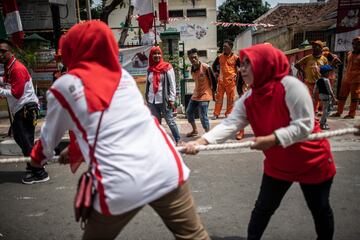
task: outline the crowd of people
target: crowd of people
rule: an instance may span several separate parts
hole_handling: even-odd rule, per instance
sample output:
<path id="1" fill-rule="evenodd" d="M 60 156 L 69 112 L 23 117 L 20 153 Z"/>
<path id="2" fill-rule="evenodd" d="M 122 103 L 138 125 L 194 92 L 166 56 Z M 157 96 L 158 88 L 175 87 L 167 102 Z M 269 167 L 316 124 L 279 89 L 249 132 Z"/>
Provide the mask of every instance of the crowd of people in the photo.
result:
<path id="1" fill-rule="evenodd" d="M 191 49 L 186 53 L 192 65 L 191 74 L 195 84 L 194 92 L 186 111 L 188 121 L 192 129 L 186 136 L 193 137 L 200 135 L 195 122 L 194 112 L 198 108 L 201 122 L 205 134 L 193 141 L 183 142 L 173 115 L 176 92 L 176 84 L 174 70 L 170 63 L 164 61 L 160 47 L 154 46 L 150 51 L 145 100 L 138 89 L 132 76 L 121 67 L 118 60 L 118 47 L 112 31 L 106 24 L 99 21 L 88 21 L 74 25 L 60 40 L 61 60 L 67 71 L 60 74 L 47 93 L 48 113 L 38 141 L 34 144 L 34 130 L 37 114 L 37 101 L 29 72 L 13 55 L 13 44 L 4 40 L 0 41 L 0 60 L 5 66 L 4 81 L 8 87 L 0 89 L 0 95 L 7 97 L 14 119 L 13 128 L 15 140 L 22 149 L 24 155 L 32 158 L 22 183 L 29 184 L 48 181 L 49 177 L 43 166 L 55 155 L 53 151 L 66 131 L 71 130 L 71 145 L 61 152 L 58 162 L 74 164 L 82 160 L 88 165 L 94 182 L 95 197 L 90 215 L 85 225 L 83 239 L 114 239 L 131 219 L 146 205 L 152 206 L 176 239 L 210 239 L 196 210 L 189 182 L 190 171 L 175 146 L 182 145 L 186 154 L 196 154 L 199 145 L 216 144 L 234 137 L 241 139 L 244 135 L 244 129 L 248 124 L 252 127 L 255 138 L 252 148 L 263 152 L 265 156 L 263 176 L 258 196 L 248 224 L 248 240 L 261 239 L 263 232 L 287 191 L 294 182 L 299 183 L 313 218 L 318 239 L 331 240 L 334 232 L 334 218 L 330 204 L 330 192 L 336 169 L 328 140 L 303 141 L 308 135 L 329 128 L 326 122 L 332 102 L 337 101 L 331 85 L 332 74 L 339 63 L 335 54 L 330 62 L 323 53 L 324 47 L 321 41 L 313 42 L 313 53 L 298 62 L 295 66 L 304 73 L 305 83 L 289 75 L 290 66 L 285 54 L 268 43 L 255 45 L 241 50 L 239 55 L 232 52 L 232 41 L 224 41 L 223 51 L 210 66 L 200 61 L 197 49 Z M 339 100 L 339 105 L 351 93 L 350 117 L 355 117 L 356 104 L 359 99 L 360 37 L 353 40 L 354 50 L 348 55 L 346 72 Z M 225 119 L 212 129 L 207 113 L 209 102 L 215 99 L 215 108 L 212 119 L 219 119 L 225 92 L 227 96 Z M 163 116 L 170 129 L 173 141 L 160 124 Z M 316 118 L 320 99 L 322 103 L 322 117 L 320 123 Z M 235 102 L 236 89 L 240 98 Z M 338 109 L 337 116 L 343 113 Z"/>

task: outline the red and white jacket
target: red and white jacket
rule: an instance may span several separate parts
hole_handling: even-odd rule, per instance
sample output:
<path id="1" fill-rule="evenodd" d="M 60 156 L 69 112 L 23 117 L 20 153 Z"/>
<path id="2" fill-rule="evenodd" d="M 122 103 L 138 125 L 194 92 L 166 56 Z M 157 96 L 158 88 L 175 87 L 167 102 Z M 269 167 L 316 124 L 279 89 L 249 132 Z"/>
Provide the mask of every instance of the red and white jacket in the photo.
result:
<path id="1" fill-rule="evenodd" d="M 275 83 L 273 90 L 274 94 L 271 98 L 261 102 L 257 101 L 252 95 L 252 90 L 248 91 L 237 101 L 231 114 L 220 124 L 203 136 L 209 143 L 217 143 L 225 141 L 228 138 L 234 136 L 236 132 L 250 124 L 254 132 L 255 136 L 265 136 L 275 132 L 280 141 L 281 146 L 276 146 L 264 151 L 265 156 L 264 169 L 265 174 L 278 179 L 298 182 L 312 184 L 320 183 L 329 179 L 335 175 L 336 171 L 328 140 L 324 139 L 309 141 L 301 141 L 311 133 L 320 132 L 319 123 L 315 122 L 313 104 L 307 88 L 302 82 L 295 78 L 290 76 L 286 76 L 280 81 Z"/>
<path id="2" fill-rule="evenodd" d="M 180 155 L 176 150 L 173 142 L 147 108 L 134 80 L 126 71 L 122 69 L 122 76 L 109 108 L 105 110 L 99 130 L 95 152 L 95 161 L 92 167 L 92 171 L 95 181 L 97 192 L 94 204 L 95 209 L 105 215 L 117 215 L 144 205 L 163 196 L 176 188 L 188 179 L 190 171 L 184 163 Z M 67 130 L 73 130 L 85 161 L 89 164 L 90 160 L 89 151 L 89 145 L 93 145 L 101 112 L 88 113 L 82 81 L 74 75 L 66 74 L 57 80 L 47 93 L 48 109 L 46 121 L 41 130 L 40 140 L 36 144 L 31 154 L 33 161 L 43 164 L 53 157 L 53 150 Z"/>
<path id="3" fill-rule="evenodd" d="M 3 87 L 0 87 L 0 96 L 7 98 L 10 110 L 13 115 L 21 109 L 26 104 L 32 102 L 38 103 L 38 99 L 35 93 L 32 81 L 31 76 L 26 68 L 22 63 L 18 61 L 13 57 L 11 61 L 5 66 L 5 74 L 3 80 Z"/>

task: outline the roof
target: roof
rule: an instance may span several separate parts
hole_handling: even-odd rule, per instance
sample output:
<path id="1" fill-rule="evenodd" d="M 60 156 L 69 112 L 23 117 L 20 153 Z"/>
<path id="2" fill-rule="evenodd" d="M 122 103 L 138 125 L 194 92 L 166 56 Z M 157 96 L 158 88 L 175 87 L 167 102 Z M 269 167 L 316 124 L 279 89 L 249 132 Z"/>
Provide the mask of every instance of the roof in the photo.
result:
<path id="1" fill-rule="evenodd" d="M 39 35 L 35 33 L 29 36 L 26 36 L 24 39 L 28 41 L 36 41 L 45 42 L 49 42 L 51 41 L 47 40 Z"/>
<path id="2" fill-rule="evenodd" d="M 336 22 L 338 0 L 330 0 L 326 2 L 306 3 L 282 3 L 278 4 L 253 22 L 258 23 L 263 23 L 276 25 L 272 27 L 261 30 L 270 31 L 274 29 L 279 28 L 285 27 L 292 28 L 298 30 L 322 30 L 327 29 L 333 26 Z"/>

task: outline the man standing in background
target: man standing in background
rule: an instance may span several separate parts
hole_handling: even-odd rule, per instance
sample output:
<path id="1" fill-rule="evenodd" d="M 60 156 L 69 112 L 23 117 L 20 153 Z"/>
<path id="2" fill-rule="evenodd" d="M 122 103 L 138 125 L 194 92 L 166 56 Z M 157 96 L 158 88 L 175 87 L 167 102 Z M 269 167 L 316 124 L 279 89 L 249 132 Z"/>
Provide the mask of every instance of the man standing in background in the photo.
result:
<path id="1" fill-rule="evenodd" d="M 310 93 L 311 96 L 314 90 L 315 82 L 321 77 L 320 72 L 320 66 L 327 64 L 328 64 L 328 61 L 326 57 L 322 55 L 322 50 L 324 46 L 323 42 L 319 40 L 318 40 L 311 42 L 312 46 L 312 54 L 310 54 L 301 59 L 295 64 L 295 68 L 296 68 L 301 72 L 304 77 L 304 81 L 308 88 Z M 320 103 L 319 99 L 318 94 L 313 98 L 314 110 L 317 114 Z"/>
<path id="2" fill-rule="evenodd" d="M 218 119 L 222 108 L 224 95 L 226 92 L 227 100 L 227 106 L 225 116 L 226 117 L 230 114 L 233 108 L 235 98 L 236 80 L 237 73 L 240 66 L 240 60 L 238 56 L 232 52 L 233 42 L 229 40 L 225 40 L 223 46 L 223 53 L 218 56 L 215 60 L 212 66 L 215 76 L 218 82 L 217 85 L 216 102 L 212 120 Z"/>
<path id="3" fill-rule="evenodd" d="M 187 108 L 186 113 L 188 121 L 192 127 L 192 131 L 186 134 L 187 138 L 188 137 L 198 136 L 198 131 L 195 122 L 195 112 L 198 108 L 201 122 L 203 128 L 205 132 L 208 132 L 210 128 L 209 120 L 207 115 L 209 103 L 213 98 L 213 87 L 214 77 L 211 69 L 206 63 L 202 63 L 199 59 L 198 50 L 194 48 L 187 52 L 189 59 L 192 65 L 191 70 L 192 78 L 195 83 L 195 88 L 192 96 Z"/>
<path id="4" fill-rule="evenodd" d="M 357 106 L 360 99 L 360 36 L 353 39 L 352 43 L 353 47 L 353 51 L 348 53 L 347 60 L 346 72 L 343 79 L 341 86 L 340 94 L 339 95 L 338 108 L 337 112 L 330 116 L 332 117 L 340 117 L 344 110 L 345 103 L 347 99 L 349 94 L 351 95 L 351 99 L 350 108 L 348 114 L 343 118 L 350 119 L 355 118 Z"/>
<path id="5" fill-rule="evenodd" d="M 12 128 L 14 139 L 21 149 L 24 156 L 29 157 L 34 144 L 35 127 L 37 123 L 37 118 L 39 110 L 38 103 L 38 99 L 35 93 L 30 74 L 24 65 L 15 58 L 14 53 L 14 47 L 12 43 L 6 40 L 0 40 L 0 63 L 4 64 L 4 87 L 0 88 L 0 97 L 6 97 L 10 108 L 10 112 L 14 118 Z M 43 167 L 37 168 L 28 164 L 26 168 L 28 174 L 21 180 L 25 184 L 30 184 L 44 182 L 49 180 L 49 176 Z"/>

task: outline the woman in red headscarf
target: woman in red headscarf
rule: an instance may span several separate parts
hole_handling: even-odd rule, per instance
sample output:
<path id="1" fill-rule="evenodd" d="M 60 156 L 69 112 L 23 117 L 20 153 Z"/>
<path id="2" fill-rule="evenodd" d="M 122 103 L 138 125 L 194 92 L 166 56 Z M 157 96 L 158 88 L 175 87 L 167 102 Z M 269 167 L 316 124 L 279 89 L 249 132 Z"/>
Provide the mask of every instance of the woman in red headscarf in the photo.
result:
<path id="1" fill-rule="evenodd" d="M 176 109 L 174 104 L 176 96 L 176 84 L 175 73 L 173 68 L 171 64 L 163 60 L 163 54 L 159 46 L 155 46 L 151 48 L 149 56 L 149 63 L 145 96 L 148 105 L 152 113 L 158 120 L 160 123 L 163 115 L 169 127 L 174 139 L 177 145 L 180 141 L 180 134 L 177 126 L 173 116 L 173 111 Z"/>
<path id="2" fill-rule="evenodd" d="M 154 119 L 146 106 L 133 78 L 120 66 L 118 56 L 119 52 L 117 44 L 111 29 L 102 21 L 90 21 L 73 26 L 61 39 L 60 44 L 62 51 L 63 62 L 68 69 L 67 73 L 55 81 L 47 94 L 48 106 L 48 113 L 40 138 L 31 152 L 32 166 L 41 166 L 53 157 L 53 151 L 67 130 L 72 130 L 73 136 L 78 144 L 77 159 L 83 159 L 88 164 L 95 192 L 91 211 L 85 225 L 84 239 L 115 239 L 128 222 L 147 204 L 157 212 L 176 239 L 192 239 L 207 240 L 209 237 L 201 222 L 194 203 L 188 181 L 189 170 L 169 137 Z M 71 145 L 69 151 L 62 151 L 59 162 L 69 158 L 69 154 L 75 155 Z"/>
<path id="3" fill-rule="evenodd" d="M 315 121 L 312 100 L 310 95 L 305 85 L 297 79 L 288 75 L 290 67 L 286 56 L 279 50 L 268 44 L 259 44 L 240 51 L 241 65 L 240 69 L 242 77 L 251 87 L 236 103 L 235 107 L 229 117 L 210 131 L 194 142 L 190 142 L 185 145 L 185 151 L 190 154 L 196 154 L 196 145 L 222 142 L 250 123 L 255 135 L 253 149 L 262 150 L 265 156 L 263 177 L 259 195 L 252 214 L 248 229 L 248 240 L 260 239 L 272 215 L 278 207 L 283 197 L 293 182 L 299 182 L 309 208 L 314 218 L 318 239 L 332 239 L 334 228 L 333 214 L 329 202 L 329 197 L 332 181 L 336 171 L 329 143 L 326 139 L 311 141 L 302 141 L 311 133 L 320 132 L 319 124 Z"/>

